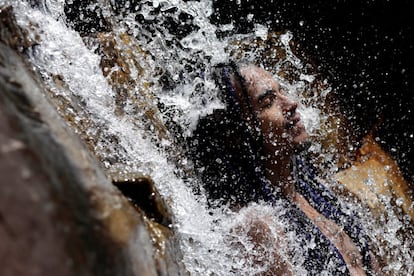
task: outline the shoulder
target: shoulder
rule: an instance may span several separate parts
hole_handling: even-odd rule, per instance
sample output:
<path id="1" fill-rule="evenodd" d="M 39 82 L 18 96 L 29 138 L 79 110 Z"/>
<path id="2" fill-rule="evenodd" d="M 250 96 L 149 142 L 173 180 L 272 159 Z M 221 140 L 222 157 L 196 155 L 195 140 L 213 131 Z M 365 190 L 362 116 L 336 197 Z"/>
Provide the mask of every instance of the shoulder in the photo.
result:
<path id="1" fill-rule="evenodd" d="M 293 269 L 289 261 L 289 246 L 282 222 L 278 220 L 273 207 L 253 204 L 243 208 L 237 213 L 238 218 L 231 230 L 233 236 L 231 243 L 252 265 L 266 270 L 265 274 L 278 275 L 293 275 Z"/>

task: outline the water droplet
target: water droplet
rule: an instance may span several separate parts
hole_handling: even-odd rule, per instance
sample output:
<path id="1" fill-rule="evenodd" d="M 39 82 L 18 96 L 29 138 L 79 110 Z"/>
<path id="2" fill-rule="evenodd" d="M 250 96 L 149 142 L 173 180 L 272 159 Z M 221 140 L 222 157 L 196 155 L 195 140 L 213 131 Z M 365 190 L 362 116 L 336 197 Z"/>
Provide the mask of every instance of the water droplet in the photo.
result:
<path id="1" fill-rule="evenodd" d="M 397 198 L 395 202 L 397 206 L 401 207 L 403 205 L 404 201 L 404 199 L 402 198 L 398 198 L 398 200 Z"/>

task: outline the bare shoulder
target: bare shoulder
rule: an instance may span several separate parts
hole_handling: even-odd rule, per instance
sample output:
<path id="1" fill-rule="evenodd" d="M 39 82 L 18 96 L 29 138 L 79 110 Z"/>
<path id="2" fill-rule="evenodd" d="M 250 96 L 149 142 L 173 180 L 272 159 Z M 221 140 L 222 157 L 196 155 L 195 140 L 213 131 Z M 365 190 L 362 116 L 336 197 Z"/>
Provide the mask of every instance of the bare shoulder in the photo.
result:
<path id="1" fill-rule="evenodd" d="M 252 206 L 241 209 L 239 212 L 240 217 L 231 230 L 233 233 L 232 237 L 238 237 L 233 240 L 232 245 L 237 247 L 244 256 L 252 262 L 252 265 L 259 266 L 263 268 L 261 275 L 293 275 L 292 266 L 289 260 L 289 256 L 284 232 L 275 219 L 272 210 L 262 206 Z"/>

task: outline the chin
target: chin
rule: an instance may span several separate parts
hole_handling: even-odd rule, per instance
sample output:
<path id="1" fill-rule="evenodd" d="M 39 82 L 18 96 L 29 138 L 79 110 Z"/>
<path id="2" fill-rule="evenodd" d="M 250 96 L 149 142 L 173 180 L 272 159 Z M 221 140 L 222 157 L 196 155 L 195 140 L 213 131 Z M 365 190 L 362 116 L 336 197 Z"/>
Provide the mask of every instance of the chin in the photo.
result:
<path id="1" fill-rule="evenodd" d="M 311 143 L 310 139 L 307 139 L 297 144 L 296 145 L 294 149 L 294 153 L 296 154 L 306 150 L 308 150 L 311 145 Z"/>
<path id="2" fill-rule="evenodd" d="M 306 131 L 304 131 L 302 132 L 294 138 L 293 144 L 295 145 L 294 148 L 295 153 L 297 153 L 307 149 L 310 147 L 311 143 L 309 136 Z"/>

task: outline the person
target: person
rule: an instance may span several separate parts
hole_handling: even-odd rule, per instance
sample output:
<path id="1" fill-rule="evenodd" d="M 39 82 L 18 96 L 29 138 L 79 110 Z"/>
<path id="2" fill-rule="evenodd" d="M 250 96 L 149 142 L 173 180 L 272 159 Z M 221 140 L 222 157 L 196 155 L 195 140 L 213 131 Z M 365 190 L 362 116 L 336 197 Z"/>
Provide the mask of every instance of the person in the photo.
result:
<path id="1" fill-rule="evenodd" d="M 275 205 L 281 202 L 286 210 L 283 218 L 290 222 L 288 228 L 294 231 L 303 250 L 305 259 L 304 267 L 312 275 L 318 275 L 324 271 L 329 271 L 335 275 L 368 275 L 374 272 L 375 260 L 369 245 L 369 240 L 356 215 L 341 205 L 329 189 L 319 181 L 315 170 L 303 153 L 309 143 L 309 136 L 297 110 L 298 103 L 287 96 L 281 88 L 279 82 L 268 72 L 262 68 L 252 64 L 237 64 L 233 63 L 217 65 L 214 71 L 214 77 L 221 92 L 220 96 L 226 105 L 224 109 L 217 109 L 211 114 L 200 119 L 190 142 L 195 166 L 205 187 L 210 205 L 214 207 L 226 205 L 235 210 L 240 210 L 252 202 L 265 202 Z M 279 267 L 273 271 L 271 267 L 268 273 L 292 273 L 292 268 L 287 262 L 274 264 Z M 251 233 L 268 233 L 269 231 L 257 229 Z M 256 223 L 255 228 L 263 228 L 263 223 Z M 252 237 L 259 242 L 264 237 Z M 310 242 L 317 246 L 309 246 Z"/>

